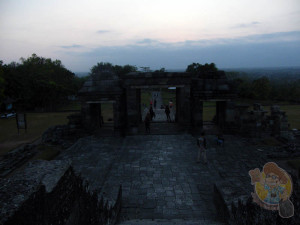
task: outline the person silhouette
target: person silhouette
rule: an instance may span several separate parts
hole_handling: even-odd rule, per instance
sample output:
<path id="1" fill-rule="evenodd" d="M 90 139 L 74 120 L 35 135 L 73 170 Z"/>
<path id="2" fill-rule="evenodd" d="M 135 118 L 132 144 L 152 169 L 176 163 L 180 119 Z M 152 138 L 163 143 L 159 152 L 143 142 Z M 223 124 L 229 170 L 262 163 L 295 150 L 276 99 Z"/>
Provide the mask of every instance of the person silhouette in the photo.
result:
<path id="1" fill-rule="evenodd" d="M 170 110 L 168 105 L 166 105 L 165 110 L 165 112 L 167 119 L 168 122 L 171 122 L 170 114 Z"/>

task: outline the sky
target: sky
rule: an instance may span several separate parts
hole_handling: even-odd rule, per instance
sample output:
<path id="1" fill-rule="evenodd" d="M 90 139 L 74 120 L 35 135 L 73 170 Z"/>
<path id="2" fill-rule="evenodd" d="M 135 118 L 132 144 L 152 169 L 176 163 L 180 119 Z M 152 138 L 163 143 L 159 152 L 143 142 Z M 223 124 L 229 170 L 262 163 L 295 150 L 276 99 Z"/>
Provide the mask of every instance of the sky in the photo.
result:
<path id="1" fill-rule="evenodd" d="M 196 62 L 201 64 L 214 62 L 218 68 L 285 67 L 294 66 L 300 66 L 300 0 L 294 0 L 160 0 L 0 0 L 0 60 L 7 64 L 13 61 L 18 62 L 21 57 L 27 58 L 34 53 L 44 58 L 59 59 L 66 68 L 74 72 L 87 72 L 98 62 L 109 62 L 113 64 L 124 65 L 128 64 L 143 67 L 147 66 L 153 69 L 165 68 L 170 69 L 185 69 L 189 64 Z"/>

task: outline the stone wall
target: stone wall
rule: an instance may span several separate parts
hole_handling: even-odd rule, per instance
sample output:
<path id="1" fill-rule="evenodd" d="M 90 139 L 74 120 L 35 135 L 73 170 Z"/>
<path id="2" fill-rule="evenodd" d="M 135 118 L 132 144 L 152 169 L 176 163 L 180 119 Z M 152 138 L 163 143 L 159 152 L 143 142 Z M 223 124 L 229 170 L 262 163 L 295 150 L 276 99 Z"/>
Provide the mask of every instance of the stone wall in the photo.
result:
<path id="1" fill-rule="evenodd" d="M 294 190 L 290 199 L 293 203 L 294 207 L 294 216 L 290 218 L 280 218 L 278 211 L 271 211 L 263 209 L 253 202 L 251 197 L 244 195 L 240 195 L 237 191 L 240 187 L 236 189 L 232 188 L 232 183 L 226 182 L 226 181 L 215 184 L 214 191 L 214 199 L 215 203 L 218 213 L 222 220 L 228 224 L 233 225 L 285 225 L 300 224 L 300 216 L 298 212 L 300 212 L 300 194 L 299 179 L 294 175 L 290 174 L 292 175 L 293 185 Z M 250 189 L 247 193 L 251 193 Z"/>
<path id="2" fill-rule="evenodd" d="M 261 137 L 264 135 L 271 135 L 277 138 L 281 138 L 287 141 L 290 139 L 290 134 L 288 126 L 288 121 L 285 112 L 281 111 L 279 107 L 275 105 L 270 107 L 270 115 L 267 115 L 268 111 L 264 110 L 262 106 L 258 103 L 253 104 L 253 109 L 249 109 L 249 105 L 237 105 L 233 102 L 230 102 L 226 110 L 226 129 L 227 133 L 238 133 L 248 137 Z"/>
<path id="3" fill-rule="evenodd" d="M 0 157 L 0 178 L 4 178 L 16 169 L 21 166 L 21 165 L 32 157 L 36 154 L 36 150 L 35 149 L 36 145 L 34 144 L 27 144 L 25 145 L 17 148 L 11 151 Z"/>
<path id="4" fill-rule="evenodd" d="M 64 149 L 66 149 L 72 146 L 78 139 L 88 135 L 88 131 L 81 128 L 75 127 L 71 127 L 73 126 L 69 124 L 67 125 L 59 125 L 48 128 L 43 134 L 42 137 L 42 142 L 45 143 L 55 145 L 59 145 Z"/>
<path id="5" fill-rule="evenodd" d="M 114 224 L 117 222 L 121 208 L 121 187 L 114 207 L 110 207 L 103 202 L 103 198 L 99 200 L 97 193 L 90 192 L 88 184 L 79 176 L 74 173 L 69 161 L 61 160 L 57 160 L 49 162 L 39 160 L 28 165 L 23 171 L 16 174 L 10 178 L 0 180 L 0 225 L 11 225 L 15 224 L 22 225 L 35 225 L 62 224 L 66 225 L 95 224 Z"/>

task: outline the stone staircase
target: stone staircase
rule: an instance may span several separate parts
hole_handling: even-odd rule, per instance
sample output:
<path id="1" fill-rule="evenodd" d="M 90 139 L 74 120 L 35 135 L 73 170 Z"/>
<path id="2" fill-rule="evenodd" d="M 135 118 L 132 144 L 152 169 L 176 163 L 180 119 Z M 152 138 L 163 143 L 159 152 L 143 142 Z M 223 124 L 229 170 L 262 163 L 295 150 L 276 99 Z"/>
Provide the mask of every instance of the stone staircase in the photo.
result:
<path id="1" fill-rule="evenodd" d="M 189 220 L 171 219 L 172 220 L 164 219 L 157 219 L 153 220 L 144 219 L 140 220 L 130 220 L 121 222 L 119 225 L 224 225 L 223 223 L 214 221 L 202 220 Z"/>

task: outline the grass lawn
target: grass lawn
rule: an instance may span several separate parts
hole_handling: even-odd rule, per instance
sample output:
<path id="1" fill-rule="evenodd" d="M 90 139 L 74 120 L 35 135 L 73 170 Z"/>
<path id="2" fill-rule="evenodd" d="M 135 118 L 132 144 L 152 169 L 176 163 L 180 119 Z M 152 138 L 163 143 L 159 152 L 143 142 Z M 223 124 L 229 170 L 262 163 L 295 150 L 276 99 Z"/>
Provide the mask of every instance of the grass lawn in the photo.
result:
<path id="1" fill-rule="evenodd" d="M 162 89 L 161 95 L 162 95 L 163 104 L 166 105 L 168 105 L 170 100 L 171 99 L 172 99 L 173 105 L 176 106 L 176 88 L 175 90 L 173 89 L 168 89 L 164 88 L 166 89 Z"/>
<path id="2" fill-rule="evenodd" d="M 20 145 L 32 142 L 37 139 L 42 135 L 45 130 L 51 126 L 58 125 L 62 125 L 68 123 L 67 116 L 73 113 L 71 112 L 65 112 L 59 113 L 26 113 L 27 119 L 27 133 L 25 130 L 21 130 L 19 135 L 16 124 L 16 118 L 4 119 L 0 119 L 0 155 L 4 154 L 10 150 L 15 148 Z"/>
<path id="3" fill-rule="evenodd" d="M 150 90 L 143 90 L 142 88 L 141 93 L 141 102 L 142 106 L 144 104 L 147 106 L 149 106 L 150 102 L 152 98 L 152 95 Z"/>
<path id="4" fill-rule="evenodd" d="M 58 111 L 76 111 L 81 110 L 81 103 L 78 101 L 71 101 L 58 108 Z"/>
<path id="5" fill-rule="evenodd" d="M 203 121 L 212 121 L 214 116 L 216 115 L 216 108 L 215 104 L 213 107 L 213 105 L 205 104 L 207 102 L 204 102 L 203 107 Z"/>
<path id="6" fill-rule="evenodd" d="M 102 103 L 101 106 L 101 111 L 103 118 L 104 123 L 107 123 L 111 122 L 111 123 L 114 121 L 107 121 L 114 118 L 113 113 L 113 104 L 111 103 Z"/>
<path id="7" fill-rule="evenodd" d="M 279 108 L 283 111 L 285 111 L 288 119 L 289 124 L 290 122 L 290 127 L 291 129 L 295 128 L 300 129 L 300 105 L 283 105 Z"/>

